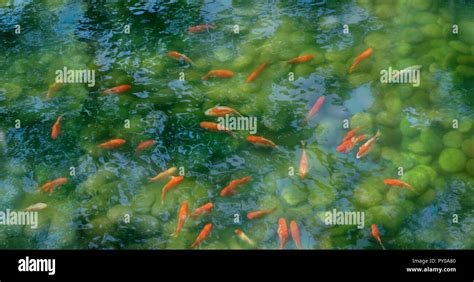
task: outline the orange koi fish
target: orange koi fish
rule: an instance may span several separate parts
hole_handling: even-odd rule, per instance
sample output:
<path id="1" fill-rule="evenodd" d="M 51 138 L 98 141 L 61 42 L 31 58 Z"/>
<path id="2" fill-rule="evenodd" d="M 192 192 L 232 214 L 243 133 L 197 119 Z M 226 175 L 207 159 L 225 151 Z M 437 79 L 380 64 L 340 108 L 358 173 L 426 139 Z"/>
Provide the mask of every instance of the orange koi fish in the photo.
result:
<path id="1" fill-rule="evenodd" d="M 218 106 L 218 105 L 205 111 L 205 115 L 208 116 L 220 117 L 228 115 L 237 115 L 242 116 L 239 112 L 232 108 L 223 106 Z"/>
<path id="2" fill-rule="evenodd" d="M 362 128 L 359 126 L 351 130 L 344 136 L 342 140 L 343 142 L 349 140 L 353 137 L 355 136 L 355 134 Z"/>
<path id="3" fill-rule="evenodd" d="M 367 138 L 367 135 L 363 134 L 363 135 L 352 137 L 351 139 L 343 141 L 343 143 L 339 145 L 336 149 L 336 151 L 344 153 L 347 153 L 351 151 L 355 145 L 364 140 Z"/>
<path id="4" fill-rule="evenodd" d="M 228 70 L 210 70 L 206 75 L 202 77 L 203 80 L 207 80 L 211 77 L 222 78 L 230 78 L 234 76 L 234 74 L 232 71 Z"/>
<path id="5" fill-rule="evenodd" d="M 172 51 L 168 52 L 168 54 L 169 57 L 184 61 L 190 64 L 193 64 L 193 61 L 185 55 L 175 51 Z"/>
<path id="6" fill-rule="evenodd" d="M 126 140 L 122 139 L 112 139 L 112 140 L 105 142 L 97 146 L 100 148 L 105 149 L 110 149 L 117 148 L 121 146 L 126 143 Z"/>
<path id="7" fill-rule="evenodd" d="M 381 132 L 378 130 L 376 134 L 360 147 L 358 152 L 356 156 L 357 159 L 361 158 L 367 154 L 372 149 L 376 142 L 379 138 L 381 136 Z"/>
<path id="8" fill-rule="evenodd" d="M 40 211 L 48 207 L 49 206 L 45 203 L 41 203 L 41 202 L 29 206 L 24 209 L 24 211 L 31 212 L 35 212 Z"/>
<path id="9" fill-rule="evenodd" d="M 201 25 L 199 25 L 191 27 L 188 28 L 188 32 L 191 33 L 201 32 L 202 31 L 211 29 L 215 29 L 215 25 L 205 24 Z"/>
<path id="10" fill-rule="evenodd" d="M 288 231 L 288 229 L 286 221 L 284 218 L 279 218 L 278 223 L 278 228 L 277 232 L 279 237 L 280 242 L 279 247 L 280 249 L 284 249 L 285 246 L 288 241 L 289 236 Z"/>
<path id="11" fill-rule="evenodd" d="M 293 220 L 290 223 L 290 230 L 292 238 L 296 245 L 298 249 L 302 249 L 301 241 L 300 239 L 300 235 L 297 223 Z"/>
<path id="12" fill-rule="evenodd" d="M 179 234 L 186 220 L 187 216 L 188 209 L 188 205 L 186 201 L 184 201 L 181 206 L 178 217 L 178 222 L 176 230 L 174 234 L 174 237 L 178 237 Z"/>
<path id="13" fill-rule="evenodd" d="M 274 209 L 268 209 L 255 211 L 247 213 L 247 218 L 250 220 L 257 219 L 262 217 L 275 211 L 276 208 L 272 208 Z"/>
<path id="14" fill-rule="evenodd" d="M 242 230 L 238 229 L 236 229 L 235 232 L 236 235 L 243 241 L 253 246 L 255 246 L 255 242 L 248 237 Z"/>
<path id="15" fill-rule="evenodd" d="M 62 84 L 63 83 L 55 82 L 49 86 L 46 98 L 48 99 L 51 98 L 54 94 L 55 93 L 59 90 L 62 85 Z"/>
<path id="16" fill-rule="evenodd" d="M 164 177 L 166 177 L 170 176 L 176 172 L 177 168 L 176 167 L 172 167 L 167 170 L 163 172 L 159 173 L 159 174 L 152 178 L 150 178 L 149 182 L 153 182 L 158 180 Z"/>
<path id="17" fill-rule="evenodd" d="M 299 174 L 301 179 L 303 180 L 307 174 L 308 172 L 308 161 L 306 153 L 304 146 L 304 142 L 302 141 L 301 140 L 302 148 L 302 153 L 300 161 Z"/>
<path id="18" fill-rule="evenodd" d="M 306 62 L 313 59 L 315 56 L 310 54 L 306 54 L 287 61 L 287 63 L 292 64 L 296 64 Z"/>
<path id="19" fill-rule="evenodd" d="M 52 193 L 56 187 L 66 184 L 68 181 L 68 179 L 66 178 L 59 178 L 55 180 L 54 180 L 43 185 L 39 188 L 41 191 L 46 192 Z"/>
<path id="20" fill-rule="evenodd" d="M 137 155 L 141 153 L 144 150 L 150 147 L 156 143 L 156 141 L 154 140 L 147 140 L 142 142 L 136 147 L 135 151 L 135 155 Z"/>
<path id="21" fill-rule="evenodd" d="M 271 63 L 269 62 L 265 62 L 267 63 L 263 63 L 258 66 L 255 71 L 254 71 L 246 78 L 246 82 L 249 83 L 251 82 L 258 77 L 263 70 Z"/>
<path id="22" fill-rule="evenodd" d="M 52 128 L 51 136 L 53 140 L 56 140 L 58 136 L 61 132 L 60 123 L 62 119 L 62 115 L 60 115 L 57 119 Z"/>
<path id="23" fill-rule="evenodd" d="M 277 145 L 271 141 L 265 138 L 257 136 L 247 136 L 246 139 L 247 141 L 252 143 L 258 146 L 270 147 L 275 148 L 277 147 Z"/>
<path id="24" fill-rule="evenodd" d="M 388 185 L 394 186 L 398 186 L 406 188 L 414 191 L 414 188 L 409 184 L 403 181 L 395 179 L 384 179 L 384 183 Z"/>
<path id="25" fill-rule="evenodd" d="M 176 186 L 181 182 L 184 180 L 184 176 L 172 176 L 170 181 L 163 187 L 162 192 L 161 200 L 162 204 L 164 204 L 166 193 L 172 188 Z"/>
<path id="26" fill-rule="evenodd" d="M 130 85 L 121 85 L 102 91 L 102 94 L 119 94 L 130 89 L 131 89 L 132 86 Z"/>
<path id="27" fill-rule="evenodd" d="M 383 249 L 385 250 L 385 248 L 383 244 L 381 239 L 380 238 L 380 234 L 378 228 L 376 224 L 372 224 L 371 228 L 372 230 L 372 236 L 378 241 L 382 248 Z"/>
<path id="28" fill-rule="evenodd" d="M 195 241 L 191 246 L 192 250 L 193 249 L 197 246 L 203 241 L 208 238 L 208 237 L 210 233 L 212 228 L 212 224 L 208 223 L 210 224 L 206 224 L 203 229 L 200 233 Z"/>
<path id="29" fill-rule="evenodd" d="M 348 72 L 351 73 L 352 73 L 360 62 L 366 59 L 371 56 L 373 52 L 373 48 L 369 48 L 366 50 L 357 57 L 354 60 Z"/>
<path id="30" fill-rule="evenodd" d="M 231 136 L 235 136 L 235 133 L 233 132 L 229 129 L 217 123 L 213 122 L 201 122 L 200 125 L 200 127 L 206 129 L 210 131 L 220 131 L 225 132 L 231 135 Z"/>
<path id="31" fill-rule="evenodd" d="M 211 212 L 213 208 L 213 204 L 212 203 L 209 203 L 205 204 L 193 211 L 190 215 L 191 218 L 195 218 L 202 215 L 207 214 Z"/>
<path id="32" fill-rule="evenodd" d="M 252 180 L 251 177 L 246 177 L 242 178 L 234 180 L 231 181 L 228 186 L 227 186 L 220 192 L 220 196 L 224 197 L 233 195 L 237 192 L 236 189 L 239 185 L 246 183 Z"/>
<path id="33" fill-rule="evenodd" d="M 316 102 L 306 116 L 304 120 L 305 125 L 307 123 L 308 123 L 309 120 L 317 114 L 324 102 L 325 98 L 325 96 L 320 96 Z"/>

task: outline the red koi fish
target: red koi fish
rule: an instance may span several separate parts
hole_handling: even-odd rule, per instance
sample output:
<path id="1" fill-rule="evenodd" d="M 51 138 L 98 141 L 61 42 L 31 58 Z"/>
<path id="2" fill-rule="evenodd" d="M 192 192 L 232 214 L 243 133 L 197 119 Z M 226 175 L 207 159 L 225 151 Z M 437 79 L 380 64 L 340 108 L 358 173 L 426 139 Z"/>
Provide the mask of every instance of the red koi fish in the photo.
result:
<path id="1" fill-rule="evenodd" d="M 310 54 L 306 54 L 287 61 L 287 63 L 292 64 L 296 64 L 306 62 L 312 60 L 315 56 Z"/>
<path id="2" fill-rule="evenodd" d="M 367 154 L 369 152 L 370 152 L 373 147 L 378 139 L 380 138 L 381 134 L 382 133 L 378 130 L 376 134 L 360 147 L 358 152 L 356 156 L 357 159 L 361 158 Z"/>
<path id="3" fill-rule="evenodd" d="M 302 249 L 301 241 L 300 239 L 300 235 L 297 223 L 293 220 L 290 223 L 290 230 L 292 238 L 296 245 L 298 249 Z"/>
<path id="4" fill-rule="evenodd" d="M 304 120 L 304 124 L 308 123 L 308 121 L 316 115 L 319 111 L 324 102 L 325 98 L 325 96 L 320 96 L 316 102 L 306 116 Z"/>
<path id="5" fill-rule="evenodd" d="M 161 203 L 164 204 L 165 198 L 168 191 L 172 188 L 176 186 L 181 182 L 184 180 L 184 176 L 172 176 L 170 181 L 164 186 L 162 190 Z"/>
<path id="6" fill-rule="evenodd" d="M 220 196 L 223 197 L 234 195 L 237 191 L 235 190 L 237 189 L 239 185 L 246 183 L 252 180 L 251 177 L 245 177 L 243 178 L 242 178 L 234 180 L 231 181 L 228 186 L 227 186 L 220 192 Z"/>
<path id="7" fill-rule="evenodd" d="M 354 60 L 348 72 L 351 73 L 352 73 L 359 64 L 362 61 L 366 59 L 371 56 L 373 52 L 373 48 L 369 48 L 366 50 L 357 57 Z"/>
<path id="8" fill-rule="evenodd" d="M 132 86 L 130 85 L 121 85 L 102 91 L 102 94 L 119 94 L 130 89 L 131 89 Z"/>
<path id="9" fill-rule="evenodd" d="M 56 140 L 58 136 L 61 132 L 60 123 L 62 119 L 62 115 L 60 115 L 57 119 L 52 128 L 51 136 L 53 140 Z"/>
<path id="10" fill-rule="evenodd" d="M 288 241 L 289 236 L 288 231 L 288 229 L 286 221 L 284 218 L 279 218 L 278 223 L 278 229 L 277 231 L 279 238 L 280 243 L 279 246 L 280 249 L 284 249 L 285 246 Z"/>
<path id="11" fill-rule="evenodd" d="M 239 238 L 240 239 L 245 242 L 253 246 L 255 246 L 255 242 L 248 237 L 242 230 L 238 229 L 237 230 L 236 228 L 235 233 Z"/>
<path id="12" fill-rule="evenodd" d="M 122 139 L 112 139 L 112 140 L 105 142 L 97 146 L 100 148 L 105 149 L 110 149 L 117 148 L 121 146 L 126 143 L 126 140 Z"/>
<path id="13" fill-rule="evenodd" d="M 69 179 L 65 178 L 59 178 L 57 179 L 52 181 L 45 184 L 40 187 L 39 188 L 40 191 L 52 193 L 56 187 L 61 186 L 67 183 Z"/>
<path id="14" fill-rule="evenodd" d="M 300 178 L 303 180 L 307 174 L 308 172 L 308 161 L 306 153 L 304 146 L 304 142 L 302 141 L 301 140 L 302 148 L 302 153 L 300 161 L 299 172 Z"/>
<path id="15" fill-rule="evenodd" d="M 191 33 L 195 33 L 211 29 L 215 29 L 216 28 L 215 25 L 205 24 L 201 25 L 199 25 L 191 27 L 188 28 L 188 32 Z"/>
<path id="16" fill-rule="evenodd" d="M 213 208 L 213 204 L 212 203 L 209 203 L 205 204 L 193 211 L 190 215 L 191 218 L 195 218 L 202 215 L 207 214 L 211 212 Z"/>
<path id="17" fill-rule="evenodd" d="M 212 228 L 212 224 L 209 223 L 208 225 L 207 223 L 201 232 L 198 236 L 194 243 L 191 246 L 192 250 L 193 249 L 197 246 L 203 241 L 208 238 L 208 237 L 210 233 Z"/>
<path id="18" fill-rule="evenodd" d="M 234 76 L 234 74 L 232 71 L 228 70 L 210 70 L 206 75 L 202 77 L 203 80 L 207 80 L 211 77 L 220 78 L 230 78 Z"/>
<path id="19" fill-rule="evenodd" d="M 204 112 L 206 116 L 220 117 L 228 115 L 237 115 L 242 116 L 239 112 L 232 108 L 223 106 L 216 106 L 212 108 L 211 108 Z"/>
<path id="20" fill-rule="evenodd" d="M 270 63 L 271 62 L 267 62 L 259 65 L 256 70 L 249 75 L 246 80 L 247 83 L 249 83 L 256 79 L 260 74 Z"/>
<path id="21" fill-rule="evenodd" d="M 383 244 L 381 239 L 380 238 L 380 234 L 378 228 L 376 224 L 372 224 L 371 228 L 372 230 L 372 235 L 378 242 L 381 245 L 382 249 L 386 250 L 385 249 L 385 248 Z"/>
<path id="22" fill-rule="evenodd" d="M 275 211 L 275 208 L 271 209 L 268 209 L 255 211 L 247 213 L 247 218 L 250 220 L 257 219 L 269 214 Z"/>
<path id="23" fill-rule="evenodd" d="M 178 237 L 179 234 L 187 218 L 188 206 L 187 202 L 185 201 L 184 201 L 181 206 L 178 217 L 178 222 L 176 230 L 174 234 L 174 237 Z"/>
<path id="24" fill-rule="evenodd" d="M 184 61 L 190 64 L 193 64 L 193 61 L 185 55 L 175 51 L 172 51 L 168 52 L 168 54 L 169 57 Z"/>
<path id="25" fill-rule="evenodd" d="M 363 134 L 363 135 L 352 137 L 351 139 L 343 141 L 343 143 L 339 145 L 336 149 L 336 151 L 344 153 L 348 153 L 349 152 L 359 143 L 367 138 L 367 135 Z"/>
<path id="26" fill-rule="evenodd" d="M 265 138 L 257 136 L 247 136 L 246 139 L 247 141 L 259 146 L 269 147 L 276 148 L 277 146 L 276 144 L 269 140 Z"/>
<path id="27" fill-rule="evenodd" d="M 156 141 L 154 140 L 147 140 L 142 142 L 136 147 L 135 151 L 135 155 L 137 155 L 141 153 L 144 150 L 150 147 L 155 144 L 156 144 Z"/>
<path id="28" fill-rule="evenodd" d="M 409 184 L 403 181 L 395 179 L 384 179 L 384 183 L 388 185 L 394 186 L 398 186 L 406 188 L 414 191 L 414 188 Z"/>
<path id="29" fill-rule="evenodd" d="M 342 140 L 343 142 L 349 140 L 353 137 L 355 136 L 355 134 L 362 128 L 359 126 L 351 130 L 344 136 Z"/>

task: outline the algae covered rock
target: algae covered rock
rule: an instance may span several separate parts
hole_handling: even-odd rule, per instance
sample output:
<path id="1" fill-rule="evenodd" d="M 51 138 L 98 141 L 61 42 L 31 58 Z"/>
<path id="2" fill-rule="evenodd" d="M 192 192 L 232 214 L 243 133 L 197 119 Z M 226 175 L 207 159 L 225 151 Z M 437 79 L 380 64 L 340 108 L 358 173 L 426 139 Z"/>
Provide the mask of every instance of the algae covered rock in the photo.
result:
<path id="1" fill-rule="evenodd" d="M 447 133 L 443 136 L 443 142 L 445 146 L 455 148 L 460 148 L 462 144 L 463 140 L 462 135 L 459 131 L 454 130 Z"/>
<path id="2" fill-rule="evenodd" d="M 451 173 L 462 171 L 464 169 L 466 162 L 466 158 L 464 154 L 461 150 L 453 148 L 445 148 L 440 154 L 438 162 L 442 170 L 446 172 Z"/>
<path id="3" fill-rule="evenodd" d="M 474 138 L 470 138 L 463 141 L 462 145 L 462 149 L 463 151 L 468 157 L 473 158 L 474 158 Z"/>
<path id="4" fill-rule="evenodd" d="M 474 159 L 471 159 L 467 161 L 466 165 L 466 169 L 467 173 L 471 175 L 472 176 L 474 176 Z"/>
<path id="5" fill-rule="evenodd" d="M 431 154 L 435 154 L 443 148 L 441 147 L 443 147 L 441 138 L 430 129 L 423 129 L 421 132 L 419 139 L 423 144 L 425 150 Z"/>
<path id="6" fill-rule="evenodd" d="M 291 206 L 295 206 L 305 201 L 306 201 L 306 194 L 302 191 L 299 189 L 295 187 L 287 187 L 285 188 L 284 188 L 281 194 L 282 198 L 284 202 Z"/>
<path id="7" fill-rule="evenodd" d="M 351 128 L 353 129 L 357 127 L 361 127 L 365 129 L 369 130 L 373 127 L 373 123 L 372 116 L 368 113 L 363 112 L 359 112 L 355 114 L 354 115 L 351 119 Z"/>
<path id="8" fill-rule="evenodd" d="M 420 130 L 411 122 L 406 118 L 402 118 L 399 125 L 400 131 L 402 134 L 402 135 L 410 137 L 414 137 L 419 134 Z"/>

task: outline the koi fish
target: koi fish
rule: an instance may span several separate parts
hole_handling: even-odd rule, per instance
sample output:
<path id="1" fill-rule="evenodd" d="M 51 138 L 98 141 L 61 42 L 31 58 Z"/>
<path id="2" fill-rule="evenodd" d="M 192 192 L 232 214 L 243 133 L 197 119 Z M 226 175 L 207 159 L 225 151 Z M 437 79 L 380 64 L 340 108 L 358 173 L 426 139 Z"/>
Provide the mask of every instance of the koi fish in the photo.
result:
<path id="1" fill-rule="evenodd" d="M 190 64 L 193 64 L 193 61 L 185 55 L 175 51 L 172 51 L 168 52 L 168 54 L 169 57 L 184 61 Z"/>
<path id="2" fill-rule="evenodd" d="M 164 186 L 162 190 L 161 203 L 164 204 L 166 193 L 172 188 L 176 186 L 181 182 L 184 180 L 184 176 L 172 176 L 170 181 Z"/>
<path id="3" fill-rule="evenodd" d="M 56 187 L 66 184 L 68 181 L 68 179 L 66 178 L 58 178 L 58 179 L 51 181 L 43 185 L 39 188 L 41 191 L 46 192 L 52 193 Z"/>
<path id="4" fill-rule="evenodd" d="M 372 230 L 372 235 L 378 242 L 381 245 L 382 249 L 386 250 L 385 249 L 385 248 L 383 244 L 381 239 L 380 238 L 380 234 L 378 228 L 376 224 L 372 224 L 371 228 Z"/>
<path id="5" fill-rule="evenodd" d="M 132 86 L 130 85 L 121 85 L 102 91 L 102 94 L 119 94 L 130 89 L 131 89 Z"/>
<path id="6" fill-rule="evenodd" d="M 304 142 L 302 141 L 301 140 L 302 148 L 302 153 L 300 161 L 299 174 L 301 179 L 303 180 L 307 174 L 308 172 L 308 161 L 306 153 L 304 146 Z"/>
<path id="7" fill-rule="evenodd" d="M 214 132 L 222 131 L 227 133 L 234 137 L 235 137 L 235 133 L 231 131 L 231 130 L 220 124 L 213 122 L 200 122 L 200 127 L 204 129 L 206 129 L 210 131 L 216 131 Z"/>
<path id="8" fill-rule="evenodd" d="M 235 232 L 236 235 L 243 241 L 253 246 L 255 246 L 255 242 L 248 237 L 242 230 L 238 229 L 236 229 Z"/>
<path id="9" fill-rule="evenodd" d="M 193 211 L 190 215 L 191 218 L 194 218 L 202 215 L 207 214 L 211 212 L 213 208 L 213 204 L 212 203 L 209 203 L 205 204 Z"/>
<path id="10" fill-rule="evenodd" d="M 154 140 L 147 140 L 142 142 L 136 147 L 135 151 L 135 155 L 137 155 L 141 153 L 144 150 L 150 147 L 156 143 L 156 141 Z"/>
<path id="11" fill-rule="evenodd" d="M 360 62 L 366 59 L 371 56 L 373 52 L 373 48 L 369 48 L 366 50 L 357 57 L 354 60 L 348 72 L 351 73 L 353 72 Z"/>
<path id="12" fill-rule="evenodd" d="M 305 62 L 313 59 L 315 56 L 310 54 L 306 54 L 287 61 L 287 63 L 292 64 L 296 64 Z"/>
<path id="13" fill-rule="evenodd" d="M 211 29 L 215 29 L 215 27 L 214 25 L 206 24 L 202 24 L 204 25 L 199 25 L 191 27 L 188 28 L 188 32 L 191 33 L 201 32 L 202 31 Z"/>
<path id="14" fill-rule="evenodd" d="M 406 188 L 414 191 L 414 188 L 409 184 L 403 181 L 395 179 L 384 179 L 384 183 L 388 185 L 394 186 L 398 186 Z"/>
<path id="15" fill-rule="evenodd" d="M 246 82 L 249 83 L 251 82 L 258 77 L 263 70 L 271 63 L 269 62 L 265 62 L 267 63 L 263 63 L 258 66 L 255 71 L 254 71 L 246 78 Z"/>
<path id="16" fill-rule="evenodd" d="M 367 137 L 368 136 L 364 134 L 362 135 L 353 137 L 350 139 L 345 141 L 336 148 L 336 151 L 344 153 L 346 153 L 350 152 L 353 148 L 355 146 L 360 142 L 366 139 Z"/>
<path id="17" fill-rule="evenodd" d="M 54 94 L 55 93 L 59 90 L 62 85 L 62 83 L 56 82 L 55 82 L 49 86 L 48 89 L 47 95 L 46 97 L 47 99 L 51 98 Z"/>
<path id="18" fill-rule="evenodd" d="M 265 138 L 257 136 L 247 136 L 246 139 L 247 141 L 252 143 L 258 146 L 270 147 L 275 148 L 277 147 L 277 145 L 271 141 Z"/>
<path id="19" fill-rule="evenodd" d="M 51 136 L 53 140 L 56 140 L 58 136 L 61 132 L 60 123 L 62 119 L 62 115 L 60 115 L 57 119 L 52 128 Z"/>
<path id="20" fill-rule="evenodd" d="M 223 116 L 236 114 L 237 115 L 242 116 L 239 112 L 232 108 L 223 106 L 216 106 L 212 108 L 211 108 L 206 111 L 205 110 L 205 115 L 208 116 L 221 117 Z"/>
<path id="21" fill-rule="evenodd" d="M 192 250 L 193 249 L 197 246 L 203 241 L 208 238 L 208 237 L 210 233 L 212 228 L 212 224 L 208 223 L 210 224 L 206 224 L 203 229 L 200 233 L 195 241 L 191 246 Z"/>
<path id="22" fill-rule="evenodd" d="M 237 192 L 236 189 L 239 185 L 246 183 L 252 180 L 251 177 L 246 177 L 242 178 L 234 180 L 231 181 L 228 186 L 227 186 L 220 192 L 220 196 L 222 197 L 234 195 Z"/>
<path id="23" fill-rule="evenodd" d="M 163 172 L 159 173 L 159 174 L 152 178 L 150 178 L 149 182 L 153 182 L 158 180 L 164 177 L 166 177 L 170 176 L 176 172 L 177 168 L 176 167 L 172 167 L 167 170 Z"/>
<path id="24" fill-rule="evenodd" d="M 305 125 L 307 122 L 318 113 L 320 109 L 324 102 L 325 98 L 325 96 L 320 96 L 316 102 L 306 116 L 304 120 Z"/>
<path id="25" fill-rule="evenodd" d="M 207 80 L 211 77 L 222 78 L 230 78 L 234 76 L 234 74 L 232 71 L 228 70 L 210 70 L 206 75 L 202 77 L 203 80 Z"/>
<path id="26" fill-rule="evenodd" d="M 277 208 L 272 208 L 274 209 L 268 209 L 255 211 L 247 213 L 247 218 L 250 220 L 257 219 L 262 217 L 273 212 Z"/>
<path id="27" fill-rule="evenodd" d="M 395 79 L 399 77 L 399 76 L 403 76 L 402 77 L 408 73 L 409 73 L 413 71 L 420 70 L 422 67 L 422 65 L 414 65 L 403 69 L 398 72 L 396 72 L 392 75 L 392 79 Z"/>
<path id="28" fill-rule="evenodd" d="M 178 237 L 179 234 L 186 220 L 187 216 L 188 209 L 188 205 L 186 201 L 184 201 L 181 206 L 178 217 L 178 222 L 176 230 L 174 234 L 174 237 Z"/>
<path id="29" fill-rule="evenodd" d="M 283 218 L 279 218 L 278 223 L 278 227 L 277 231 L 279 238 L 280 243 L 279 246 L 280 249 L 283 249 L 288 241 L 289 236 L 288 231 L 286 220 Z"/>
<path id="30" fill-rule="evenodd" d="M 37 203 L 32 205 L 31 205 L 24 209 L 24 211 L 29 212 L 34 212 L 42 210 L 46 208 L 47 208 L 48 205 L 44 203 Z"/>
<path id="31" fill-rule="evenodd" d="M 367 154 L 373 147 L 381 135 L 381 133 L 379 129 L 376 134 L 360 147 L 358 152 L 356 156 L 357 159 L 361 158 Z"/>
<path id="32" fill-rule="evenodd" d="M 342 140 L 343 142 L 349 140 L 353 137 L 355 136 L 355 134 L 362 128 L 359 126 L 351 130 L 344 136 Z"/>
<path id="33" fill-rule="evenodd" d="M 105 149 L 110 149 L 117 148 L 121 146 L 126 143 L 126 140 L 122 139 L 112 139 L 112 140 L 105 142 L 97 146 L 100 148 Z"/>
<path id="34" fill-rule="evenodd" d="M 290 230 L 292 238 L 296 245 L 298 249 L 302 249 L 301 241 L 300 239 L 300 235 L 297 223 L 293 220 L 290 223 Z"/>

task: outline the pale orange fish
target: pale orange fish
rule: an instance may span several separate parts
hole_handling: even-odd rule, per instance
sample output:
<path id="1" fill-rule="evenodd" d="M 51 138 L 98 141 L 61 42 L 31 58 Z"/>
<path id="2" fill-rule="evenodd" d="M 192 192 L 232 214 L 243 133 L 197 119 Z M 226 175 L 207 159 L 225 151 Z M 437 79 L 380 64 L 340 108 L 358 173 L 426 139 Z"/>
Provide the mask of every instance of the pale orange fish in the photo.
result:
<path id="1" fill-rule="evenodd" d="M 372 230 L 372 235 L 378 242 L 381 245 L 382 249 L 386 250 L 385 249 L 385 248 L 383 244 L 381 239 L 380 238 L 380 234 L 378 228 L 376 224 L 372 224 L 371 228 Z"/>
<path id="2" fill-rule="evenodd" d="M 357 159 L 361 158 L 367 154 L 372 149 L 376 142 L 380 137 L 381 136 L 381 132 L 378 130 L 376 134 L 360 147 L 358 152 L 356 156 Z"/>
<path id="3" fill-rule="evenodd" d="M 201 232 L 198 236 L 194 243 L 191 246 L 192 250 L 193 249 L 197 246 L 203 241 L 208 238 L 208 237 L 210 233 L 212 228 L 212 224 L 208 223 L 210 224 L 206 224 Z"/>
<path id="4" fill-rule="evenodd" d="M 222 78 L 230 78 L 234 76 L 234 74 L 232 71 L 228 70 L 210 70 L 206 75 L 202 77 L 203 80 L 207 80 L 211 77 Z"/>
<path id="5" fill-rule="evenodd" d="M 179 234 L 187 218 L 188 209 L 188 205 L 186 201 L 184 201 L 181 206 L 178 217 L 178 222 L 176 230 L 174 234 L 174 237 L 178 237 Z"/>
<path id="6" fill-rule="evenodd" d="M 262 146 L 276 148 L 277 146 L 276 144 L 269 140 L 265 138 L 257 136 L 247 136 L 246 139 L 249 142 L 253 143 L 253 144 Z"/>
<path id="7" fill-rule="evenodd" d="M 398 186 L 406 188 L 414 191 L 414 188 L 409 184 L 403 181 L 396 179 L 384 179 L 384 183 L 388 185 L 394 186 Z"/>
<path id="8" fill-rule="evenodd" d="M 130 89 L 131 89 L 132 86 L 130 85 L 121 85 L 102 91 L 102 94 L 119 94 Z"/>
<path id="9" fill-rule="evenodd" d="M 354 60 L 348 72 L 351 73 L 352 73 L 360 62 L 366 59 L 371 56 L 373 52 L 373 48 L 369 48 L 366 50 L 357 57 Z"/>
<path id="10" fill-rule="evenodd" d="M 66 184 L 68 181 L 68 179 L 66 178 L 59 178 L 55 180 L 54 180 L 43 185 L 39 188 L 41 191 L 46 192 L 52 193 L 56 187 Z"/>
<path id="11" fill-rule="evenodd" d="M 166 193 L 172 188 L 176 186 L 181 182 L 184 180 L 184 176 L 172 176 L 170 181 L 163 187 L 162 192 L 161 200 L 162 204 L 164 204 Z"/>
<path id="12" fill-rule="evenodd" d="M 290 230 L 292 238 L 296 245 L 298 249 L 302 249 L 301 241 L 300 239 L 300 235 L 297 223 L 293 220 L 290 223 Z"/>
<path id="13" fill-rule="evenodd" d="M 235 133 L 233 132 L 229 129 L 217 123 L 213 122 L 200 122 L 200 127 L 207 130 L 217 132 L 225 132 L 229 134 L 234 137 L 235 137 Z"/>
<path id="14" fill-rule="evenodd" d="M 62 85 L 62 84 L 63 83 L 55 82 L 49 86 L 46 98 L 48 99 L 51 98 L 54 94 L 55 93 L 59 90 Z"/>
<path id="15" fill-rule="evenodd" d="M 35 212 L 40 211 L 48 207 L 49 206 L 45 203 L 38 203 L 31 205 L 24 209 L 24 211 L 31 212 Z"/>
<path id="16" fill-rule="evenodd" d="M 224 197 L 233 195 L 237 192 L 236 189 L 239 185 L 246 183 L 252 180 L 251 177 L 246 177 L 242 178 L 234 180 L 231 181 L 228 186 L 227 186 L 220 192 L 220 196 Z"/>
<path id="17" fill-rule="evenodd" d="M 235 232 L 236 235 L 243 241 L 253 246 L 255 246 L 255 242 L 248 237 L 242 230 L 238 229 L 236 229 Z"/>
<path id="18" fill-rule="evenodd" d="M 280 243 L 279 246 L 280 249 L 284 249 L 285 246 L 288 241 L 289 236 L 288 231 L 288 229 L 286 221 L 284 218 L 279 218 L 278 223 L 278 229 L 277 231 L 279 238 Z"/>
<path id="19" fill-rule="evenodd" d="M 199 25 L 187 28 L 189 33 L 194 33 L 203 31 L 211 29 L 215 29 L 215 25 L 205 24 L 201 25 Z"/>
<path id="20" fill-rule="evenodd" d="M 185 55 L 175 51 L 172 51 L 168 52 L 168 54 L 169 57 L 184 61 L 190 64 L 193 64 L 193 61 Z"/>
<path id="21" fill-rule="evenodd" d="M 209 109 L 205 111 L 205 115 L 208 116 L 220 117 L 228 115 L 237 115 L 242 116 L 239 112 L 232 108 L 224 106 L 216 106 L 214 107 Z"/>
<path id="22" fill-rule="evenodd" d="M 300 161 L 299 172 L 300 178 L 303 179 L 304 179 L 308 172 L 308 161 L 306 153 L 304 146 L 304 142 L 302 141 L 301 140 L 302 148 L 302 153 Z"/>
<path id="23" fill-rule="evenodd" d="M 195 218 L 202 215 L 207 214 L 211 212 L 213 208 L 213 204 L 212 203 L 209 203 L 205 204 L 193 211 L 190 215 L 191 218 Z"/>
<path id="24" fill-rule="evenodd" d="M 167 170 L 163 172 L 160 173 L 148 181 L 152 182 L 156 181 L 162 178 L 170 176 L 176 172 L 177 168 L 176 167 L 172 167 Z"/>
<path id="25" fill-rule="evenodd" d="M 56 140 L 58 136 L 61 132 L 60 123 L 62 119 L 62 115 L 60 115 L 57 119 L 52 128 L 51 136 L 53 140 Z"/>
<path id="26" fill-rule="evenodd" d="M 315 56 L 310 54 L 306 54 L 287 61 L 287 63 L 291 64 L 295 64 L 305 62 L 313 59 Z"/>
<path id="27" fill-rule="evenodd" d="M 275 211 L 275 208 L 271 209 L 259 210 L 247 213 L 247 218 L 250 220 L 257 219 L 262 217 Z"/>
<path id="28" fill-rule="evenodd" d="M 270 64 L 270 62 L 266 62 L 259 65 L 256 70 L 249 75 L 246 79 L 246 82 L 249 83 L 251 82 L 258 77 L 263 70 Z"/>
<path id="29" fill-rule="evenodd" d="M 147 140 L 142 142 L 136 147 L 135 151 L 135 155 L 137 155 L 141 153 L 144 150 L 150 147 L 155 144 L 156 144 L 156 141 L 154 140 Z"/>
<path id="30" fill-rule="evenodd" d="M 117 148 L 121 146 L 126 143 L 126 140 L 122 139 L 112 139 L 112 140 L 105 142 L 97 146 L 100 148 L 105 149 L 110 149 Z"/>
<path id="31" fill-rule="evenodd" d="M 320 109 L 324 102 L 325 98 L 325 96 L 320 96 L 311 109 L 306 116 L 304 120 L 304 123 L 306 123 L 318 113 Z"/>

